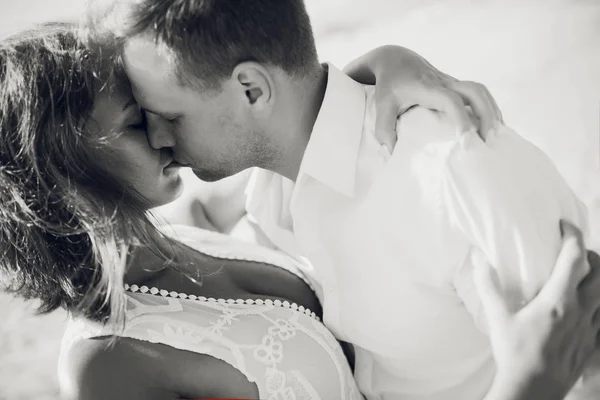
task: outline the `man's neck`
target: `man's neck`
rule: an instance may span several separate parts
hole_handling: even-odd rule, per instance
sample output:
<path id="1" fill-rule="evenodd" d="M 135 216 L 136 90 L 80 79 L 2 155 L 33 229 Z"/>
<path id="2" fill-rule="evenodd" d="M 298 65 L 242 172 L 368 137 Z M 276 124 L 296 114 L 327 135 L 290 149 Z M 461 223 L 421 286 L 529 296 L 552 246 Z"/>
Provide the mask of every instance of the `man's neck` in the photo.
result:
<path id="1" fill-rule="evenodd" d="M 320 67 L 313 77 L 296 84 L 288 97 L 282 101 L 285 111 L 281 113 L 281 119 L 278 128 L 279 132 L 275 132 L 276 137 L 280 139 L 281 160 L 268 168 L 274 172 L 284 176 L 293 181 L 297 178 L 302 160 L 321 107 L 326 91 L 328 74 L 326 65 Z"/>

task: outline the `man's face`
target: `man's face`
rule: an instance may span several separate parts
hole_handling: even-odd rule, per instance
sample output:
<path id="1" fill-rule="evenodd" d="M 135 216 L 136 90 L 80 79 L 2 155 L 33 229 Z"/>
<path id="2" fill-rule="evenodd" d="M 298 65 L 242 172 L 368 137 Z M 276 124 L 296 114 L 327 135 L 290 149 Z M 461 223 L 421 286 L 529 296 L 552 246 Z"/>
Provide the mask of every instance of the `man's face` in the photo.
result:
<path id="1" fill-rule="evenodd" d="M 244 169 L 257 165 L 257 161 L 262 157 L 261 153 L 268 152 L 267 144 L 244 100 L 226 79 L 219 91 L 203 92 L 195 87 L 184 87 L 176 77 L 174 61 L 166 49 L 154 42 L 150 36 L 142 35 L 128 40 L 125 46 L 123 56 L 126 72 L 131 82 L 135 98 L 142 109 L 146 110 L 148 119 L 148 139 L 151 146 L 156 149 L 170 147 L 177 162 L 191 167 L 198 177 L 206 181 L 215 181 L 234 174 Z"/>

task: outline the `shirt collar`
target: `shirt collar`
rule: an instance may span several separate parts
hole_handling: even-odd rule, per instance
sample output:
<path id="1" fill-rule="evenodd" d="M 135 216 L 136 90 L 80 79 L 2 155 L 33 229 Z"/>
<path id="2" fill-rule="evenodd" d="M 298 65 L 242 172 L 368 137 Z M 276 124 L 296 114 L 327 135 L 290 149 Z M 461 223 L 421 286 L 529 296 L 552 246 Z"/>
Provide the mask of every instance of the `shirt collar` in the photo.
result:
<path id="1" fill-rule="evenodd" d="M 351 198 L 354 194 L 355 175 L 364 121 L 366 105 L 366 94 L 363 86 L 350 78 L 331 64 L 327 64 L 328 70 L 327 86 L 323 101 L 302 160 L 296 182 L 300 183 L 305 174 L 341 193 Z"/>

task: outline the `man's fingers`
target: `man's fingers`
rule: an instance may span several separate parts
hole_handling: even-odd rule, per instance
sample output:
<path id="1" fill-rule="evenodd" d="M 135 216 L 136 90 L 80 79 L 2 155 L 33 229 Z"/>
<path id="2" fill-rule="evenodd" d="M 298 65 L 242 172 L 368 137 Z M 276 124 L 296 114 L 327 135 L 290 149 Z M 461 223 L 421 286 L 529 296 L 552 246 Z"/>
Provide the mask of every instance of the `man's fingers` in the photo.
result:
<path id="1" fill-rule="evenodd" d="M 376 113 L 375 134 L 378 141 L 383 145 L 387 147 L 390 153 L 393 151 L 397 140 L 397 134 L 396 127 L 399 115 L 400 105 L 395 100 L 395 98 L 384 93 L 376 91 L 375 98 L 377 112 Z"/>
<path id="2" fill-rule="evenodd" d="M 577 286 L 590 272 L 590 264 L 588 261 L 588 253 L 585 247 L 583 232 L 574 224 L 566 220 L 561 220 L 560 225 L 563 242 L 563 246 L 558 258 L 558 262 L 562 262 L 563 260 L 568 267 L 574 280 L 573 283 Z"/>
<path id="3" fill-rule="evenodd" d="M 491 331 L 494 329 L 494 325 L 498 324 L 502 325 L 509 317 L 511 313 L 507 304 L 501 285 L 499 277 L 495 269 L 486 261 L 481 259 L 475 259 L 474 281 L 476 289 L 482 302 L 488 322 Z"/>
<path id="4" fill-rule="evenodd" d="M 583 279 L 578 288 L 581 302 L 583 307 L 594 313 L 600 306 L 600 256 L 596 253 L 590 250 L 587 257 L 588 263 L 590 267 L 590 271 L 587 276 Z"/>
<path id="5" fill-rule="evenodd" d="M 567 221 L 561 221 L 561 228 L 563 239 L 563 244 L 553 271 L 548 281 L 541 291 L 539 296 L 548 296 L 549 299 L 567 299 L 575 301 L 575 290 L 589 272 L 589 265 L 587 261 L 582 232 L 574 225 Z"/>
<path id="6" fill-rule="evenodd" d="M 479 120 L 479 124 L 478 128 L 480 136 L 486 141 L 491 132 L 500 123 L 500 113 L 488 90 L 482 85 L 478 83 L 466 81 L 458 81 L 450 85 L 449 87 L 461 95 L 465 104 L 470 105 L 475 115 Z"/>
<path id="7" fill-rule="evenodd" d="M 591 269 L 599 269 L 600 271 L 600 255 L 594 251 L 588 251 L 588 260 L 590 268 Z"/>
<path id="8" fill-rule="evenodd" d="M 592 321 L 594 325 L 596 328 L 600 328 L 600 307 L 599 307 L 595 309 L 592 315 Z"/>

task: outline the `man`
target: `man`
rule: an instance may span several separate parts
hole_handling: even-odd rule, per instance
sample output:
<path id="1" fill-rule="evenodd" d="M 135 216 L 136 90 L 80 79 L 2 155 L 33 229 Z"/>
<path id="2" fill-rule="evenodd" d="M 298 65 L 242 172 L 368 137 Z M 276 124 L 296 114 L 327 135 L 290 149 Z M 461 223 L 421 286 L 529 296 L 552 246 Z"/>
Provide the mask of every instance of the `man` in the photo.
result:
<path id="1" fill-rule="evenodd" d="M 148 113 L 148 137 L 153 148 L 171 148 L 178 163 L 191 166 L 198 177 L 212 182 L 251 167 L 259 167 L 249 187 L 248 210 L 269 238 L 281 249 L 309 259 L 315 269 L 305 271 L 317 282 L 326 325 L 341 339 L 356 345 L 356 379 L 369 399 L 483 399 L 497 371 L 486 332 L 489 328 L 486 316 L 480 313 L 483 299 L 472 284 L 482 259 L 497 266 L 501 281 L 514 303 L 508 306 L 515 310 L 533 298 L 549 275 L 562 246 L 558 220 L 564 217 L 585 228 L 585 210 L 546 157 L 504 126 L 478 126 L 487 143 L 470 133 L 455 137 L 454 128 L 431 111 L 416 108 L 402 116 L 398 127 L 399 143 L 391 156 L 375 137 L 374 89 L 357 84 L 332 66 L 318 64 L 310 24 L 301 1 L 154 1 L 119 10 L 123 60 L 138 102 Z"/>

